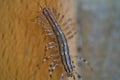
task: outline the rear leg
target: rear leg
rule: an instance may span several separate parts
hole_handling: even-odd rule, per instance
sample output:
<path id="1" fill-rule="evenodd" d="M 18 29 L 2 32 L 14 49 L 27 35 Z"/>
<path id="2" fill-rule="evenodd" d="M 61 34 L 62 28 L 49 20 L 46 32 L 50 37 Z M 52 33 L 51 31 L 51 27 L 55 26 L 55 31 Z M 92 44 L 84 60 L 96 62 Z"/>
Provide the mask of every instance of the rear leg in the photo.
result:
<path id="1" fill-rule="evenodd" d="M 79 64 L 80 62 L 81 64 L 81 62 L 86 64 L 90 69 L 90 70 L 94 72 L 93 66 L 92 68 L 90 64 L 86 59 L 85 59 L 81 57 L 76 56 L 72 56 L 72 57 L 77 59 Z"/>
<path id="2" fill-rule="evenodd" d="M 94 71 L 93 67 L 91 67 L 90 63 L 85 59 L 81 57 L 79 57 L 78 60 L 78 62 L 82 62 L 86 64 L 90 69 L 92 71 Z"/>
<path id="3" fill-rule="evenodd" d="M 78 80 L 83 80 L 83 79 L 79 73 L 74 70 L 75 75 L 77 75 Z M 75 77 L 74 75 L 73 77 Z"/>
<path id="4" fill-rule="evenodd" d="M 73 64 L 73 74 L 72 77 L 73 77 L 73 80 L 76 80 L 76 76 L 77 76 L 78 79 L 77 80 L 83 80 L 80 74 L 77 72 L 75 68 L 77 67 L 74 65 L 74 62 L 72 61 Z M 75 75 L 77 75 L 75 76 Z"/>

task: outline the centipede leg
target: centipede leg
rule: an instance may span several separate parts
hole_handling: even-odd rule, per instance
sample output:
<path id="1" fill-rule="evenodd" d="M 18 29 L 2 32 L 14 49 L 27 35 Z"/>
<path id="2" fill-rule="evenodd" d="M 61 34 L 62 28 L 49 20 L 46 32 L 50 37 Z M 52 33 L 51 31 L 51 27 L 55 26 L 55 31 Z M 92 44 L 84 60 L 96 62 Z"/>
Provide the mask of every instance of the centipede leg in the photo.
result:
<path id="1" fill-rule="evenodd" d="M 65 77 L 67 77 L 67 73 L 65 72 L 66 73 L 62 73 L 60 77 L 60 80 L 64 80 Z"/>
<path id="2" fill-rule="evenodd" d="M 50 25 L 46 25 L 48 24 L 40 20 L 36 19 L 32 19 L 32 23 L 33 22 L 39 25 L 43 26 L 43 28 L 50 28 L 48 26 Z"/>
<path id="3" fill-rule="evenodd" d="M 48 36 L 54 36 L 54 33 L 50 32 L 44 35 Z"/>
<path id="4" fill-rule="evenodd" d="M 73 76 L 73 80 L 75 80 L 76 79 L 74 74 Z"/>
<path id="5" fill-rule="evenodd" d="M 43 59 L 43 63 L 44 62 L 51 58 L 55 56 L 57 56 L 59 55 L 51 54 L 47 56 Z"/>
<path id="6" fill-rule="evenodd" d="M 52 8 L 52 13 L 53 13 L 55 18 L 57 19 L 57 15 L 58 17 L 56 10 L 57 9 Z"/>
<path id="7" fill-rule="evenodd" d="M 84 63 L 89 67 L 91 71 L 93 71 L 95 70 L 91 67 L 89 62 L 85 59 L 80 57 L 79 59 L 78 57 L 79 61 L 77 62 L 81 62 L 80 61 Z"/>
<path id="8" fill-rule="evenodd" d="M 52 69 L 52 68 L 54 65 L 55 63 L 56 65 L 57 60 L 53 60 L 50 64 L 48 70 L 50 74 Z M 50 78 L 52 78 L 52 75 L 50 75 Z"/>
<path id="9" fill-rule="evenodd" d="M 56 64 L 57 60 L 53 60 L 50 64 L 49 66 L 49 70 L 51 70 L 54 65 Z"/>
<path id="10" fill-rule="evenodd" d="M 72 34 L 67 37 L 68 40 L 72 39 L 76 34 L 78 32 L 74 31 Z"/>
<path id="11" fill-rule="evenodd" d="M 83 80 L 79 73 L 75 70 L 76 66 L 75 68 L 74 61 L 72 61 L 73 65 L 73 67 L 74 71 L 73 71 L 77 76 L 78 80 Z M 73 75 L 73 79 L 75 80 L 75 75 Z"/>
<path id="12" fill-rule="evenodd" d="M 79 75 L 81 74 L 79 74 L 75 71 L 74 71 L 78 78 L 78 80 L 83 80 L 83 78 Z"/>
<path id="13" fill-rule="evenodd" d="M 58 64 L 56 64 L 51 68 L 53 69 L 49 70 L 50 78 L 52 78 L 52 74 L 56 68 L 57 66 L 58 68 Z"/>
<path id="14" fill-rule="evenodd" d="M 85 59 L 81 57 L 76 56 L 72 56 L 73 58 L 77 58 L 79 63 L 81 63 L 81 62 L 86 64 L 90 69 L 90 70 L 94 72 L 94 70 L 91 66 L 89 62 Z"/>

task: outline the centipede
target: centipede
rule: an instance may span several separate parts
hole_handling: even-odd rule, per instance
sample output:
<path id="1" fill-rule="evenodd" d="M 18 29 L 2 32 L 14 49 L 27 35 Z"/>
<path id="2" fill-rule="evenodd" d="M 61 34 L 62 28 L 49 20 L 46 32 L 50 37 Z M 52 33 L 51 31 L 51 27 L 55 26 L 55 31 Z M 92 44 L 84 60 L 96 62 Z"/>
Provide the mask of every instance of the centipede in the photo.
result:
<path id="1" fill-rule="evenodd" d="M 72 39 L 76 33 L 76 30 L 75 32 L 73 27 L 72 27 L 71 31 L 66 31 L 66 34 L 64 31 L 69 29 L 70 28 L 69 26 L 73 24 L 72 19 L 68 17 L 68 18 L 65 22 L 64 18 L 68 16 L 63 15 L 60 13 L 58 12 L 57 14 L 57 10 L 55 8 L 48 6 L 47 1 L 45 0 L 45 5 L 44 7 L 39 4 L 39 5 L 41 9 L 41 11 L 40 11 L 38 16 L 36 17 L 38 18 L 33 21 L 37 24 L 43 26 L 45 30 L 43 30 L 47 33 L 46 36 L 47 37 L 51 36 L 50 37 L 54 35 L 55 39 L 55 41 L 53 41 L 47 42 L 45 46 L 46 46 L 46 51 L 56 48 L 57 48 L 57 53 L 56 54 L 52 54 L 52 53 L 48 55 L 43 58 L 43 62 L 47 62 L 49 59 L 53 59 L 51 63 L 50 63 L 48 68 L 49 70 L 49 75 L 52 80 L 53 75 L 52 77 L 52 75 L 56 68 L 61 65 L 64 67 L 64 73 L 61 73 L 60 78 L 59 80 L 64 80 L 65 77 L 69 77 L 73 78 L 73 80 L 82 80 L 82 78 L 80 74 L 76 71 L 72 60 L 72 55 L 71 57 L 68 43 L 68 39 Z M 88 64 L 88 61 L 83 58 L 79 58 L 81 61 L 87 64 Z M 39 20 L 39 18 L 41 18 L 45 20 L 43 21 Z M 68 37 L 65 35 L 69 35 Z M 72 32 L 72 35 L 71 35 L 68 34 L 71 34 Z M 51 1 L 52 3 L 52 0 Z M 57 44 L 57 47 L 56 46 Z M 77 79 L 76 78 L 77 76 Z"/>

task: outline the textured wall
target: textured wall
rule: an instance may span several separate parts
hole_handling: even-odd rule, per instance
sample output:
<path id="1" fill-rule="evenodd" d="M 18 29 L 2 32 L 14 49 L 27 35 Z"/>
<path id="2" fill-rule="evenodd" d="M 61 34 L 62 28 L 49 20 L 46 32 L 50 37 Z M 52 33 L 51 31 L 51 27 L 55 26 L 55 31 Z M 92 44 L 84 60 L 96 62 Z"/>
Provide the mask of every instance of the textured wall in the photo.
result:
<path id="1" fill-rule="evenodd" d="M 45 34 L 43 27 L 40 25 L 36 24 L 32 21 L 36 16 L 41 15 L 37 12 L 40 10 L 40 5 L 39 5 L 40 3 L 42 7 L 45 6 L 45 0 L 0 0 L 0 80 L 50 80 L 48 68 L 51 61 L 50 61 L 43 63 L 42 64 L 43 59 L 45 56 L 45 54 L 48 55 L 48 52 L 45 51 L 45 44 L 51 40 L 49 38 L 45 36 L 46 32 Z M 71 0 L 67 6 L 65 4 L 69 2 L 67 0 L 64 4 L 64 2 L 57 0 L 46 0 L 46 1 L 49 5 L 50 6 L 54 6 L 56 10 L 64 11 L 69 9 L 68 8 L 72 9 L 66 12 L 61 12 L 64 14 L 62 15 L 67 15 L 67 16 L 66 20 L 69 16 L 72 16 L 72 18 L 75 18 L 73 9 L 74 7 L 69 4 L 73 4 L 74 2 L 75 1 Z M 53 76 L 53 80 L 59 80 L 61 74 L 64 70 L 63 71 L 63 66 L 60 66 L 54 71 Z M 76 49 L 75 45 L 76 39 L 75 36 L 72 40 L 68 40 L 70 48 L 72 54 L 76 53 Z M 65 6 L 57 6 L 58 3 L 61 3 Z M 54 51 L 56 49 L 50 51 L 52 52 L 52 51 L 59 55 L 59 54 Z M 39 19 L 43 21 L 41 18 Z"/>

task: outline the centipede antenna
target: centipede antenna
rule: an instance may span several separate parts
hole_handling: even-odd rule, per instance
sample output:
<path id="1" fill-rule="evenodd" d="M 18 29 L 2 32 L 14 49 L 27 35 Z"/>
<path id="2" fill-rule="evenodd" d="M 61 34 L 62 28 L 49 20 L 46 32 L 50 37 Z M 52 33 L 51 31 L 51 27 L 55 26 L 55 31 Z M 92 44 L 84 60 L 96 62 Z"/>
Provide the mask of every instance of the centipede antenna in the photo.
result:
<path id="1" fill-rule="evenodd" d="M 45 7 L 48 7 L 46 0 L 45 1 Z"/>
<path id="2" fill-rule="evenodd" d="M 42 11 L 43 8 L 37 0 L 34 1 L 38 4 L 38 7 L 39 5 Z"/>
<path id="3" fill-rule="evenodd" d="M 57 9 L 59 9 L 56 7 L 59 7 L 54 4 L 52 8 Z M 59 0 L 55 0 L 53 1 L 57 1 Z M 57 2 L 57 4 L 58 4 L 58 3 Z"/>
<path id="4" fill-rule="evenodd" d="M 47 0 L 45 0 L 45 6 L 46 4 L 45 8 L 46 7 L 52 8 L 48 5 L 52 5 L 51 4 L 52 1 L 47 2 Z"/>
<path id="5" fill-rule="evenodd" d="M 41 5 L 39 3 L 39 5 L 42 11 L 42 9 L 43 9 Z"/>

